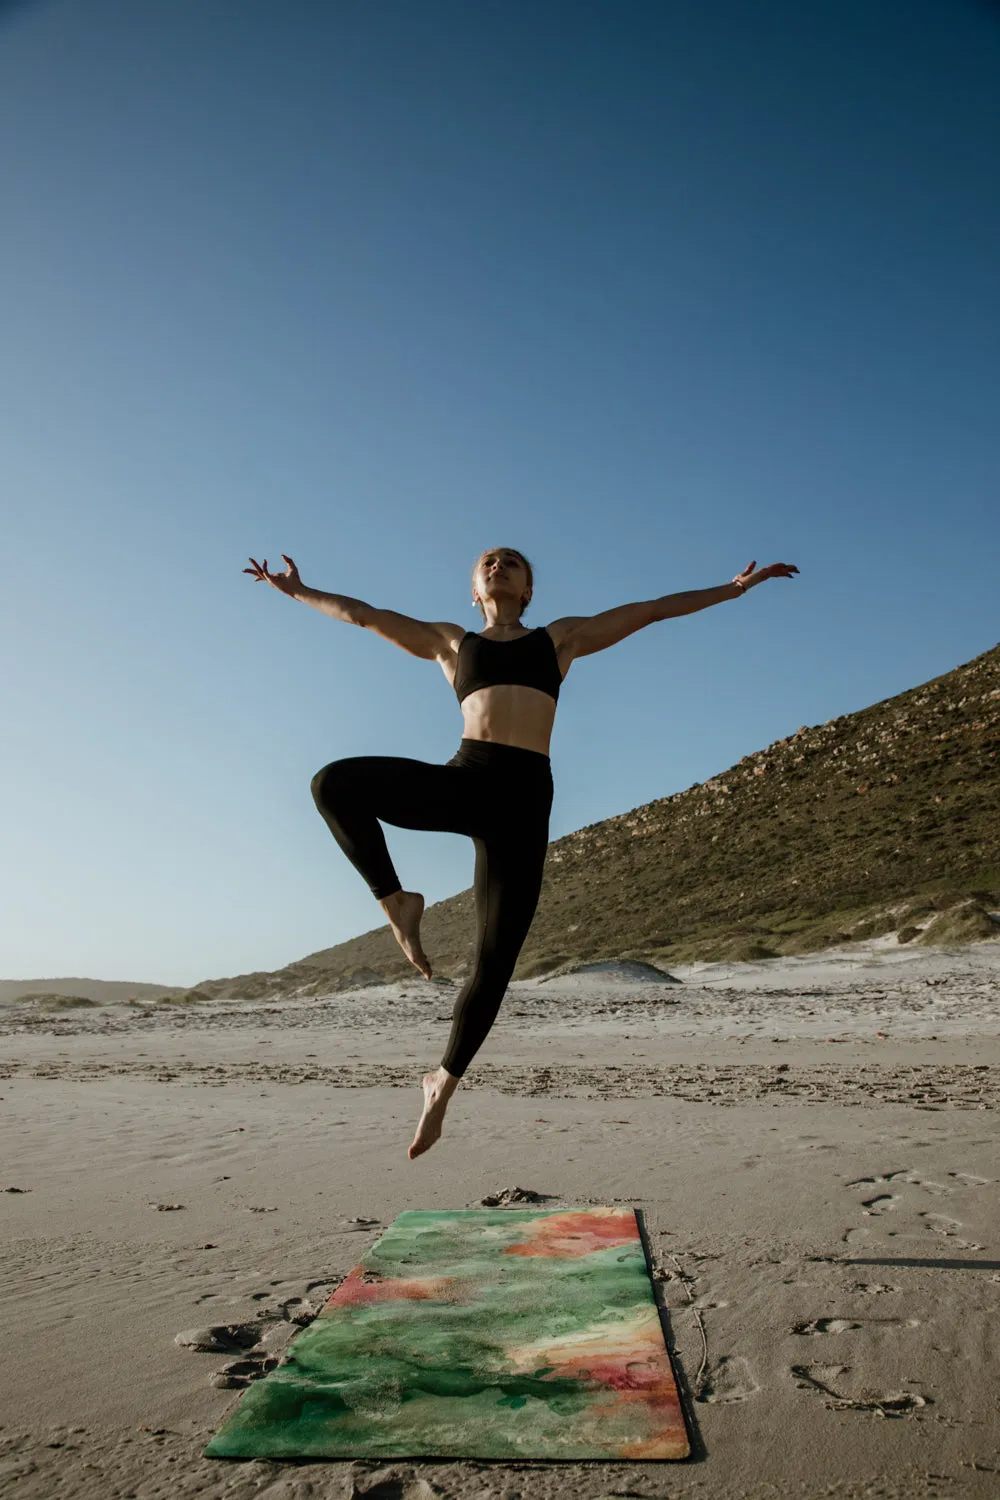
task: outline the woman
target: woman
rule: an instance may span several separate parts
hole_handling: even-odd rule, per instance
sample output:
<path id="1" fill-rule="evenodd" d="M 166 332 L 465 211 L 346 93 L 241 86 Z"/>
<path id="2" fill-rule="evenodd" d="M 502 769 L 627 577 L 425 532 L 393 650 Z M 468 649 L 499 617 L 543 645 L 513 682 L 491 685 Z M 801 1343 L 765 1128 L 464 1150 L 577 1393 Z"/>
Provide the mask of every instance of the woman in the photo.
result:
<path id="1" fill-rule="evenodd" d="M 344 596 L 305 587 L 290 557 L 285 572 L 270 574 L 266 559 L 243 571 L 338 620 L 367 628 L 419 658 L 438 662 L 459 699 L 465 725 L 459 751 L 445 766 L 396 757 L 354 757 L 330 763 L 312 779 L 313 798 L 338 843 L 369 885 L 406 957 L 429 980 L 432 969 L 419 939 L 424 896 L 401 888 L 378 820 L 402 827 L 460 833 L 473 838 L 476 853 L 474 885 L 478 932 L 475 966 L 455 1002 L 451 1035 L 440 1067 L 423 1078 L 424 1108 L 408 1155 L 413 1160 L 440 1138 L 447 1103 L 492 1026 L 531 923 L 541 887 L 553 788 L 548 751 L 560 685 L 573 660 L 605 649 L 655 621 L 684 615 L 739 596 L 767 579 L 797 574 L 794 565 L 775 564 L 755 572 L 754 562 L 728 584 L 620 606 L 589 617 L 572 615 L 531 631 L 520 622 L 533 592 L 533 572 L 527 559 L 513 548 L 496 548 L 481 554 L 472 573 L 472 597 L 486 628 L 474 634 L 451 622 L 424 622 Z"/>

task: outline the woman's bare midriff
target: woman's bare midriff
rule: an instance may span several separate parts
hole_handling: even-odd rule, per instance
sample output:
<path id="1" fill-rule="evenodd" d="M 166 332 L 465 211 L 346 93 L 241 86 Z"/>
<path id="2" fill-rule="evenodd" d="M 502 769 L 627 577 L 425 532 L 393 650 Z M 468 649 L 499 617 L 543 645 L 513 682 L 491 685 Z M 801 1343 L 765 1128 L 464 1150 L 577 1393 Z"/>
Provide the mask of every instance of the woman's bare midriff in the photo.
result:
<path id="1" fill-rule="evenodd" d="M 510 683 L 486 686 L 471 693 L 460 704 L 463 717 L 463 738 L 507 745 L 548 755 L 556 708 L 555 699 L 539 689 Z M 454 685 L 459 638 L 446 659 L 441 659 L 441 665 L 450 684 Z M 563 660 L 564 652 L 556 641 L 561 670 L 564 675 L 570 662 Z"/>
<path id="2" fill-rule="evenodd" d="M 514 684 L 500 684 L 481 688 L 468 695 L 461 704 L 463 719 L 463 738 L 492 742 L 532 750 L 548 755 L 556 705 L 551 696 L 537 689 Z"/>

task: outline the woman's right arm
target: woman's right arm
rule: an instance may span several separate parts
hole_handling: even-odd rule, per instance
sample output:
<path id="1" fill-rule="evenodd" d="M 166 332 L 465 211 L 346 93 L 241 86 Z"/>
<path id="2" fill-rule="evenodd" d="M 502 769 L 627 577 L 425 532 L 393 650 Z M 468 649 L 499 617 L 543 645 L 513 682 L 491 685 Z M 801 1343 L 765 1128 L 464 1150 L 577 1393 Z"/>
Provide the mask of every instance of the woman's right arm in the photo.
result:
<path id="1" fill-rule="evenodd" d="M 250 558 L 251 567 L 243 570 L 259 581 L 267 582 L 288 596 L 307 604 L 332 618 L 367 628 L 419 658 L 439 661 L 443 653 L 450 649 L 456 632 L 461 629 L 450 622 L 423 622 L 390 610 L 379 609 L 355 598 L 321 591 L 304 585 L 291 558 L 281 554 L 287 566 L 285 573 L 269 573 L 266 558 L 261 564 Z"/>

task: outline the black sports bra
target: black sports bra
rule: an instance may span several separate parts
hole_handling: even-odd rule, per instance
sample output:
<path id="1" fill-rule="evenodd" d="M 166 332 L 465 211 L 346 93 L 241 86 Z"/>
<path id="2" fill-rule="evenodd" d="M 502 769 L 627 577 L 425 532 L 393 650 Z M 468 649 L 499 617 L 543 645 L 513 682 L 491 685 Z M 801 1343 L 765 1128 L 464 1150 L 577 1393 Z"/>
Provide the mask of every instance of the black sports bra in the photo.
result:
<path id="1" fill-rule="evenodd" d="M 490 639 L 467 631 L 459 646 L 454 686 L 459 702 L 471 693 L 483 687 L 500 684 L 513 684 L 534 687 L 558 700 L 561 676 L 555 645 L 545 627 L 539 627 L 529 633 L 511 640 Z"/>

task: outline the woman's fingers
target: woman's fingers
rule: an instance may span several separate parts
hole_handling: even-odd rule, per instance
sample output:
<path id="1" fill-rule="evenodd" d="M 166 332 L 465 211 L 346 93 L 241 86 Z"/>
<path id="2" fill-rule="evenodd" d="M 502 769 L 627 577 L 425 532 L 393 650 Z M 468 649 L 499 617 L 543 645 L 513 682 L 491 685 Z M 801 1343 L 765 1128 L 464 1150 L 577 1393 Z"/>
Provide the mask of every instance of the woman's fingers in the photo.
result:
<path id="1" fill-rule="evenodd" d="M 281 554 L 283 561 L 287 564 L 286 573 L 278 575 L 271 575 L 268 568 L 268 563 L 266 558 L 259 562 L 253 558 L 249 558 L 251 568 L 243 568 L 243 572 L 254 576 L 256 581 L 266 581 L 274 584 L 276 577 L 297 577 L 297 568 L 292 559 L 285 554 Z"/>

